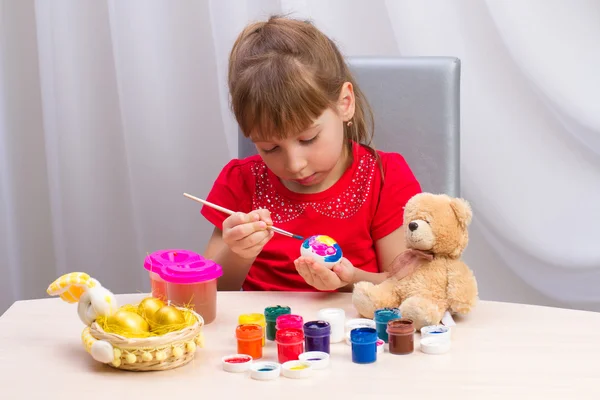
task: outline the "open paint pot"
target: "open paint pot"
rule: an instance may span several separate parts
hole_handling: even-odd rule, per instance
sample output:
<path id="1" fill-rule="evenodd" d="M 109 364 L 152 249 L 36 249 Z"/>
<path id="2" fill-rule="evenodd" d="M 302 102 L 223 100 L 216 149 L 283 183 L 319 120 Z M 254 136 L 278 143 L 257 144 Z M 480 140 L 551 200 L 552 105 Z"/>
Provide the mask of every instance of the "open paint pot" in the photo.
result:
<path id="1" fill-rule="evenodd" d="M 414 338 L 415 328 L 412 320 L 399 318 L 391 320 L 387 323 L 387 333 L 389 336 L 389 351 L 391 354 L 402 355 L 413 353 L 414 348 Z"/>
<path id="2" fill-rule="evenodd" d="M 251 364 L 252 366 L 253 359 L 251 356 L 243 354 L 232 354 L 222 358 L 222 365 L 224 370 L 228 372 L 233 372 L 235 373 L 244 372 L 250 369 Z"/>
<path id="3" fill-rule="evenodd" d="M 320 351 L 309 351 L 303 353 L 299 355 L 299 361 L 304 361 L 310 363 L 313 369 L 317 370 L 324 369 L 328 367 L 330 362 L 330 354 Z"/>
<path id="4" fill-rule="evenodd" d="M 279 363 L 271 362 L 255 362 L 251 367 L 251 378 L 258 380 L 271 380 L 279 377 L 281 372 L 281 366 Z"/>
<path id="5" fill-rule="evenodd" d="M 286 377 L 295 379 L 306 378 L 311 376 L 313 372 L 312 364 L 306 361 L 296 360 L 291 360 L 293 361 L 288 361 L 282 364 L 282 374 Z"/>

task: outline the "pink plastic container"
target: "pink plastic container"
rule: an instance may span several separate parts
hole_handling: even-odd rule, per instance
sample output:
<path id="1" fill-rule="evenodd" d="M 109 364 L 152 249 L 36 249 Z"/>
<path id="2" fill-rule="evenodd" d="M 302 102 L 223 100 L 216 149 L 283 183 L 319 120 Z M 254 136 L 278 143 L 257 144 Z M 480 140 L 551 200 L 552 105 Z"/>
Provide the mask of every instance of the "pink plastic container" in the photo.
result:
<path id="1" fill-rule="evenodd" d="M 221 266 L 193 252 L 186 250 L 173 249 L 157 251 L 147 256 L 144 263 L 144 268 L 149 271 L 153 296 L 178 306 L 190 306 L 203 317 L 205 325 L 211 323 L 216 317 L 217 280 L 222 274 Z"/>

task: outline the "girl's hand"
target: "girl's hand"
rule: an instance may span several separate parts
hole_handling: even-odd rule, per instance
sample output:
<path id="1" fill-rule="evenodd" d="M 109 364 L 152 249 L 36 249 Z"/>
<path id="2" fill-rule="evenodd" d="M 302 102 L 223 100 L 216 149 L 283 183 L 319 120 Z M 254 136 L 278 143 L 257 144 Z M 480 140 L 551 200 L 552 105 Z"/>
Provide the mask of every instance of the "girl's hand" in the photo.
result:
<path id="1" fill-rule="evenodd" d="M 335 290 L 345 286 L 353 282 L 356 268 L 344 257 L 330 269 L 322 265 L 308 257 L 300 257 L 294 261 L 296 269 L 308 284 L 319 290 L 327 291 L 328 290 Z"/>
<path id="2" fill-rule="evenodd" d="M 265 209 L 259 209 L 246 214 L 237 212 L 223 221 L 223 240 L 233 253 L 244 259 L 252 259 L 256 258 L 266 244 L 274 235 L 274 231 L 267 229 L 272 223 L 269 211 Z"/>

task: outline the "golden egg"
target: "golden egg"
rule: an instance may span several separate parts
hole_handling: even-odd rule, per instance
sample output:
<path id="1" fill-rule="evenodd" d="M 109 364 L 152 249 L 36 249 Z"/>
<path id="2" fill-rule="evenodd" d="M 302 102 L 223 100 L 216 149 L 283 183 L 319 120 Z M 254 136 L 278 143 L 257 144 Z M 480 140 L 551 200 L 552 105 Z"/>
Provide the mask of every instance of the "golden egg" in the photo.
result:
<path id="1" fill-rule="evenodd" d="M 171 306 L 164 306 L 157 310 L 151 319 L 152 330 L 153 329 L 166 326 L 175 325 L 185 324 L 186 321 L 183 312 L 175 307 Z"/>
<path id="2" fill-rule="evenodd" d="M 137 313 L 124 310 L 120 310 L 106 319 L 106 331 L 120 334 L 127 337 L 134 337 L 139 335 L 144 336 L 149 332 L 149 325 L 147 321 Z"/>
<path id="3" fill-rule="evenodd" d="M 163 301 L 157 298 L 149 297 L 142 300 L 138 306 L 138 314 L 150 321 L 155 312 L 165 305 Z"/>

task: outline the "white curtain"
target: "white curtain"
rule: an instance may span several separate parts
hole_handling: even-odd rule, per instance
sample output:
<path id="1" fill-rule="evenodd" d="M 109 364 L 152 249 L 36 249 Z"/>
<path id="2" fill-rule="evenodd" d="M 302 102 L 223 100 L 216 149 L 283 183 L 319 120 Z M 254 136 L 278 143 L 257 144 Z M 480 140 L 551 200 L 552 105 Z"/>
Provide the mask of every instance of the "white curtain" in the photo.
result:
<path id="1" fill-rule="evenodd" d="M 600 223 L 600 94 L 600 2 L 593 0 L 457 1 L 435 0 L 304 0 L 213 0 L 44 1 L 0 0 L 0 289 L 0 314 L 15 300 L 44 297 L 47 285 L 62 273 L 85 270 L 116 293 L 146 291 L 150 288 L 142 264 L 145 254 L 163 248 L 185 248 L 201 252 L 212 228 L 200 215 L 198 206 L 182 196 L 183 191 L 205 196 L 222 166 L 236 154 L 236 125 L 229 110 L 226 77 L 228 52 L 238 32 L 249 22 L 278 12 L 311 19 L 337 42 L 346 55 L 458 56 L 462 61 L 462 193 L 473 204 L 475 215 L 466 259 L 478 277 L 482 299 L 520 302 L 600 310 L 600 252 L 598 227 Z"/>

